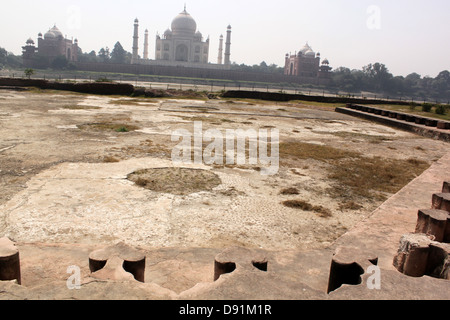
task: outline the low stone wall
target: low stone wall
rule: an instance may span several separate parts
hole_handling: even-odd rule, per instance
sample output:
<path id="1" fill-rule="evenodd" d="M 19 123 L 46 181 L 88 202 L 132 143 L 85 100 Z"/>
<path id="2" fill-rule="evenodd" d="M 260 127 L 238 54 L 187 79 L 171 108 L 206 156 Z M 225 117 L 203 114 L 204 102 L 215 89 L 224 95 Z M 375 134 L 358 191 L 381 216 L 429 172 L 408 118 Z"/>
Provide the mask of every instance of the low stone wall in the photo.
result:
<path id="1" fill-rule="evenodd" d="M 360 105 L 351 104 L 347 104 L 347 107 L 336 108 L 336 112 L 337 112 L 357 117 L 376 122 L 399 129 L 415 133 L 428 138 L 438 139 L 443 141 L 450 142 L 450 122 L 426 117 L 398 112 Z"/>
<path id="2" fill-rule="evenodd" d="M 228 98 L 240 98 L 253 99 L 273 101 L 285 102 L 294 100 L 311 101 L 329 103 L 338 103 L 347 104 L 352 103 L 359 104 L 363 103 L 368 104 L 386 104 L 386 101 L 381 100 L 365 99 L 361 99 L 341 97 L 317 96 L 313 96 L 297 94 L 290 94 L 271 92 L 245 91 L 227 91 L 221 97 Z M 409 103 L 405 101 L 389 101 L 389 104 L 400 105 L 408 105 Z"/>
<path id="3" fill-rule="evenodd" d="M 62 90 L 83 93 L 105 95 L 130 95 L 134 93 L 134 86 L 129 84 L 109 83 L 73 83 L 53 82 L 46 80 L 25 79 L 7 78 L 0 78 L 0 87 L 34 87 L 42 89 Z"/>

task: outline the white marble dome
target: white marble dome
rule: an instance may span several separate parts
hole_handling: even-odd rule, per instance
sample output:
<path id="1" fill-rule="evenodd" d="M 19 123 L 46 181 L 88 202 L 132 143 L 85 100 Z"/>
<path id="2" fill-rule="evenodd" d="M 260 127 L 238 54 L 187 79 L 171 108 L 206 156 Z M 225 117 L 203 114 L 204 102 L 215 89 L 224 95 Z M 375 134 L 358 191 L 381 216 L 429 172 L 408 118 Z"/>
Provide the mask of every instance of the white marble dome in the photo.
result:
<path id="1" fill-rule="evenodd" d="M 197 29 L 197 25 L 195 21 L 189 13 L 185 10 L 179 14 L 172 22 L 171 28 L 173 33 L 188 33 L 193 34 L 195 33 Z"/>

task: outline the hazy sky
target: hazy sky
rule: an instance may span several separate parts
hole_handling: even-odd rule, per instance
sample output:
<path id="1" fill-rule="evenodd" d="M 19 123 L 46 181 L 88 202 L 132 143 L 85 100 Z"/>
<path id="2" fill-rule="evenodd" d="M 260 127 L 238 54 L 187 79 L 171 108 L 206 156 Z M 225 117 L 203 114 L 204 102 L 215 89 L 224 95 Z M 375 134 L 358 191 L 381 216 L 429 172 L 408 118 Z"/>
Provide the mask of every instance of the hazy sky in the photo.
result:
<path id="1" fill-rule="evenodd" d="M 342 66 L 360 70 L 365 64 L 383 62 L 393 74 L 405 76 L 413 72 L 434 77 L 442 70 L 450 70 L 450 0 L 323 0 L 319 1 L 287 0 L 277 1 L 269 0 L 167 0 L 163 1 L 149 0 L 80 0 L 76 1 L 62 0 L 35 1 L 27 0 L 16 0 L 2 3 L 0 14 L 0 46 L 16 54 L 21 54 L 21 48 L 29 37 L 36 41 L 38 32 L 44 33 L 55 24 L 69 38 L 78 38 L 80 46 L 86 53 L 107 46 L 112 48 L 118 40 L 127 51 L 132 51 L 133 21 L 137 17 L 140 22 L 140 56 L 143 52 L 144 30 L 148 28 L 150 36 L 150 59 L 155 58 L 155 38 L 157 31 L 161 34 L 170 26 L 174 17 L 183 10 L 185 2 L 188 11 L 196 21 L 199 30 L 205 38 L 210 36 L 210 63 L 217 63 L 220 34 L 226 34 L 227 25 L 232 24 L 232 61 L 249 65 L 263 62 L 284 66 L 284 54 L 297 52 L 308 42 L 314 51 L 321 53 L 322 58 L 328 58 L 333 69 Z"/>

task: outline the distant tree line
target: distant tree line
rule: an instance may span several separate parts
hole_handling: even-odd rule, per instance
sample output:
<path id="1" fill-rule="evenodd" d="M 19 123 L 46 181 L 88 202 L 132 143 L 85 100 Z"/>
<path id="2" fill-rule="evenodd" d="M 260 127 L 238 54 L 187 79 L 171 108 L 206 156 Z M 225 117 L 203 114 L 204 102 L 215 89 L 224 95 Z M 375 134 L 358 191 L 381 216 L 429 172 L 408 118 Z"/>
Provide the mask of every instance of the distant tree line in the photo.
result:
<path id="1" fill-rule="evenodd" d="M 258 72 L 267 73 L 280 74 L 284 74 L 284 68 L 280 67 L 275 64 L 271 64 L 269 65 L 264 61 L 259 64 L 260 65 L 256 64 L 251 66 L 243 64 L 237 65 L 239 64 L 233 63 L 231 66 L 232 70 L 234 70 L 246 72 Z"/>
<path id="2" fill-rule="evenodd" d="M 80 48 L 78 58 L 79 62 L 103 63 L 108 63 L 127 64 L 131 63 L 132 55 L 131 53 L 126 51 L 120 43 L 121 42 L 117 42 L 111 52 L 108 46 L 101 48 L 98 52 L 94 51 L 94 50 L 88 53 L 83 53 Z"/>
<path id="3" fill-rule="evenodd" d="M 0 48 L 0 70 L 7 67 L 14 68 L 18 68 L 22 66 L 22 57 L 20 56 L 16 56 L 12 53 L 1 47 Z"/>
<path id="4" fill-rule="evenodd" d="M 450 72 L 447 70 L 442 71 L 434 78 L 427 76 L 423 77 L 416 73 L 411 73 L 405 77 L 392 75 L 384 64 L 378 63 L 374 63 L 363 67 L 362 70 L 353 70 L 343 67 L 338 68 L 332 72 L 332 81 L 331 86 L 339 90 L 350 93 L 359 93 L 363 91 L 375 92 L 393 98 L 416 98 L 417 100 L 429 98 L 450 101 Z"/>

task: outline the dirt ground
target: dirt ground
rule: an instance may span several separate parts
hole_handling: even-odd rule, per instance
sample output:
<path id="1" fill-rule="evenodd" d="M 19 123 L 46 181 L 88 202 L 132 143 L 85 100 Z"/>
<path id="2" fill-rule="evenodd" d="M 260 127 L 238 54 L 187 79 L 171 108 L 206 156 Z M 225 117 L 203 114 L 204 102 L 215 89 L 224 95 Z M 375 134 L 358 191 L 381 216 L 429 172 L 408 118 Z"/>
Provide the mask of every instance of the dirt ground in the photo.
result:
<path id="1" fill-rule="evenodd" d="M 112 244 L 122 240 L 131 245 L 153 248 L 222 248 L 233 245 L 271 250 L 284 249 L 316 249 L 325 248 L 360 221 L 368 217 L 379 205 L 448 151 L 448 144 L 336 113 L 332 107 L 305 105 L 299 102 L 281 103 L 230 100 L 146 99 L 96 96 L 59 92 L 18 92 L 1 90 L 0 95 L 0 234 L 20 243 L 58 243 L 82 245 Z M 146 188 L 148 182 L 130 181 L 129 175 L 140 170 L 167 168 L 180 169 L 171 160 L 171 152 L 178 142 L 171 139 L 174 130 L 184 129 L 193 132 L 195 121 L 202 121 L 203 130 L 252 129 L 275 128 L 280 130 L 280 167 L 277 175 L 263 176 L 259 165 L 221 165 L 191 164 L 182 167 L 213 173 L 221 183 L 209 184 L 204 190 L 197 188 L 202 179 L 211 179 L 211 174 L 181 178 L 171 174 L 157 176 L 159 189 Z"/>

